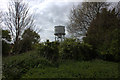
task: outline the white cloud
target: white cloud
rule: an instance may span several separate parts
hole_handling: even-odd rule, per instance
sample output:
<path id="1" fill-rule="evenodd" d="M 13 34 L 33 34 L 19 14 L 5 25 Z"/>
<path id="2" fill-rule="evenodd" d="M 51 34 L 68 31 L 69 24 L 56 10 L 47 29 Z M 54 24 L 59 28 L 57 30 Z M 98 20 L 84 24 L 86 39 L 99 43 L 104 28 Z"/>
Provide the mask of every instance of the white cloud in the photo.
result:
<path id="1" fill-rule="evenodd" d="M 30 7 L 30 12 L 34 14 L 37 28 L 42 30 L 41 31 L 40 33 L 39 33 L 41 37 L 41 41 L 45 41 L 46 39 L 50 39 L 48 40 L 53 41 L 54 39 L 54 26 L 59 25 L 61 25 L 66 26 L 66 25 L 68 21 L 69 12 L 73 5 L 73 4 L 76 5 L 79 3 L 77 2 L 86 1 L 84 0 L 76 0 L 78 1 L 70 0 L 23 0 L 28 3 Z M 2 9 L 4 11 L 8 10 L 7 9 L 7 5 L 9 0 L 1 0 L 0 5 L 0 9 Z M 67 35 L 68 37 L 68 34 L 66 30 Z M 111 0 L 107 0 L 109 1 Z M 119 0 L 115 0 L 117 1 Z"/>
<path id="2" fill-rule="evenodd" d="M 7 11 L 7 8 L 9 0 L 0 0 L 0 10 L 5 11 Z"/>
<path id="3" fill-rule="evenodd" d="M 35 17 L 35 23 L 38 29 L 42 29 L 41 30 L 39 33 L 41 37 L 41 41 L 45 41 L 47 39 L 51 40 L 49 41 L 54 41 L 54 26 L 58 25 L 62 25 L 66 26 L 67 20 L 70 8 L 71 8 L 73 3 L 60 2 L 52 0 L 24 0 L 25 3 L 26 1 L 29 5 L 30 9 L 30 13 L 33 13 Z M 2 0 L 0 6 L 5 6 L 1 8 L 3 11 L 7 11 L 7 7 L 8 3 L 10 0 Z"/>
<path id="4" fill-rule="evenodd" d="M 66 26 L 68 19 L 68 15 L 71 8 L 73 4 L 74 3 L 69 2 L 71 3 L 59 2 L 54 2 L 48 1 L 50 2 L 45 1 L 34 3 L 36 2 L 32 3 L 32 1 L 28 3 L 33 6 L 35 7 L 32 7 L 32 10 L 35 16 L 36 22 L 36 26 L 37 24 L 38 28 L 40 28 L 43 30 L 39 33 L 42 39 L 40 40 L 45 41 L 47 39 L 51 40 L 49 41 L 54 41 L 54 26 L 58 25 L 62 25 Z"/>

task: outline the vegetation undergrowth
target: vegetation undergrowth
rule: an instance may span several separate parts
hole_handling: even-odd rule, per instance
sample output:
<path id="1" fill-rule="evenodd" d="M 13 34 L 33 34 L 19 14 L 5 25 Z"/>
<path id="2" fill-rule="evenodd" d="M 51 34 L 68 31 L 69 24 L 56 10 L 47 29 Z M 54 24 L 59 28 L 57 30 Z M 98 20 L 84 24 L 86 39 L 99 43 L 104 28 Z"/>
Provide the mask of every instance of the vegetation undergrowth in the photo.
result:
<path id="1" fill-rule="evenodd" d="M 35 51 L 30 51 L 26 53 L 25 53 L 12 56 L 11 56 L 4 58 L 3 59 L 3 78 L 20 78 L 22 75 L 23 74 L 27 72 L 30 68 L 34 68 L 39 66 L 40 67 L 49 66 L 53 66 L 51 63 L 51 62 L 44 58 L 39 56 Z"/>
<path id="2" fill-rule="evenodd" d="M 59 67 L 53 67 L 35 68 L 30 69 L 27 73 L 22 76 L 22 78 L 118 78 L 119 74 L 118 69 L 118 63 L 104 61 L 102 60 L 83 61 L 78 61 L 68 60 L 59 64 Z"/>

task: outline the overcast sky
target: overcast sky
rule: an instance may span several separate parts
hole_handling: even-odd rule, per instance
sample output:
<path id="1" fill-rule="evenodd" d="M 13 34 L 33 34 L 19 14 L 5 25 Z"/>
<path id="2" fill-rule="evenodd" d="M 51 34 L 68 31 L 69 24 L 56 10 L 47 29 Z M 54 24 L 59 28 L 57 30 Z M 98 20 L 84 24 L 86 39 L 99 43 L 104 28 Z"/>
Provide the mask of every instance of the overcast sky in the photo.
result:
<path id="1" fill-rule="evenodd" d="M 45 42 L 47 38 L 48 39 L 51 41 L 54 41 L 54 26 L 61 25 L 66 26 L 69 20 L 68 17 L 71 9 L 74 4 L 75 6 L 80 2 L 83 0 L 76 0 L 76 2 L 73 0 L 26 0 L 24 1 L 28 3 L 30 8 L 30 12 L 34 14 L 35 18 L 35 22 L 37 29 L 41 29 L 39 33 L 40 35 L 42 43 L 44 40 Z M 10 0 L 0 0 L 0 9 L 3 11 L 7 11 L 7 7 L 8 3 Z M 112 1 L 120 1 L 118 0 L 109 0 Z M 68 36 L 67 30 L 66 32 L 66 36 Z"/>

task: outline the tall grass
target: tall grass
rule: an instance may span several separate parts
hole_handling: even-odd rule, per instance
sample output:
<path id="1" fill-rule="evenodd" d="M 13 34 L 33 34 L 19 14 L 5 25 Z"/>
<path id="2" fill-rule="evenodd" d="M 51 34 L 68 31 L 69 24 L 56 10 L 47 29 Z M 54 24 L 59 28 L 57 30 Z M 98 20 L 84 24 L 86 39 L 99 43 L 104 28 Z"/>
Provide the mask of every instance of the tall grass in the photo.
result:
<path id="1" fill-rule="evenodd" d="M 31 51 L 29 52 L 12 56 L 4 58 L 3 59 L 3 78 L 6 78 L 6 80 L 12 78 L 18 79 L 23 78 L 117 78 L 119 76 L 118 63 L 114 62 L 110 62 L 101 60 L 81 61 L 69 60 L 65 60 L 61 62 L 58 63 L 58 66 L 56 66 L 46 59 L 42 57 L 35 51 Z"/>
<path id="2" fill-rule="evenodd" d="M 29 69 L 37 67 L 39 64 L 39 68 L 41 64 L 41 66 L 51 66 L 51 63 L 47 60 L 45 58 L 41 57 L 34 51 L 31 51 L 26 53 L 16 55 L 14 56 L 10 56 L 6 58 L 3 58 L 3 78 L 19 78 L 29 70 Z"/>
<path id="3" fill-rule="evenodd" d="M 24 76 L 21 77 L 26 78 L 118 78 L 119 74 L 118 69 L 118 63 L 104 61 L 102 60 L 94 60 L 92 61 L 67 61 L 60 64 L 58 68 L 54 67 L 37 68 L 33 68 L 28 71 Z"/>

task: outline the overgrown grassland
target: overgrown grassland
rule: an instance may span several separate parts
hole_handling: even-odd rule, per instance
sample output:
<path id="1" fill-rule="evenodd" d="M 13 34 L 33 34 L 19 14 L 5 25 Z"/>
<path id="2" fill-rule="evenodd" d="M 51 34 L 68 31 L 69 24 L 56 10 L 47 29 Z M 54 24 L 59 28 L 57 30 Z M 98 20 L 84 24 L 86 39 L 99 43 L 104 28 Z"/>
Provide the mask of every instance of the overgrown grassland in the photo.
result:
<path id="1" fill-rule="evenodd" d="M 83 62 L 75 61 L 67 61 L 58 65 L 60 66 L 58 68 L 54 67 L 48 67 L 48 66 L 41 68 L 42 67 L 34 68 L 30 69 L 23 77 L 24 78 L 117 78 L 119 74 L 118 69 L 118 64 L 116 63 L 103 61 L 101 60 L 94 60 L 92 61 L 81 61 Z"/>
<path id="2" fill-rule="evenodd" d="M 53 65 L 51 62 L 44 58 L 39 56 L 35 51 L 31 51 L 26 53 L 17 55 L 4 58 L 3 59 L 3 78 L 117 78 L 119 76 L 118 67 L 118 63 L 105 61 L 101 60 L 83 61 L 78 61 L 68 60 L 61 62 L 58 63 L 59 66 Z"/>
<path id="3" fill-rule="evenodd" d="M 24 74 L 30 69 L 39 66 L 37 65 L 46 66 L 51 66 L 51 62 L 50 62 L 44 58 L 39 56 L 35 51 L 31 51 L 26 53 L 16 55 L 14 56 L 8 56 L 10 57 L 3 58 L 3 64 L 2 62 L 3 66 L 2 64 L 3 68 L 3 78 L 19 78 Z"/>

